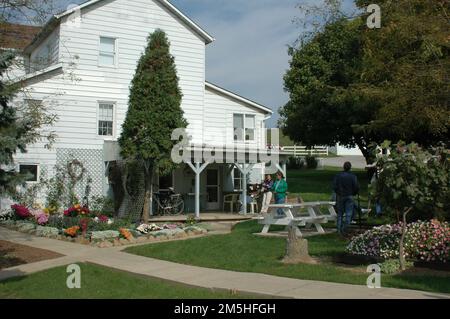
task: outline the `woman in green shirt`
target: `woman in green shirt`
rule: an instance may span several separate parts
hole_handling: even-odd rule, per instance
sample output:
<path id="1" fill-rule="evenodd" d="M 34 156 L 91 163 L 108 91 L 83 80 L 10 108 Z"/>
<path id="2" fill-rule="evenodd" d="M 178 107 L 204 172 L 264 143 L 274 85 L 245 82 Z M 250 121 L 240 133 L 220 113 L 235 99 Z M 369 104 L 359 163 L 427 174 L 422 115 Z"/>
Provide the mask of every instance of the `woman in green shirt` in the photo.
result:
<path id="1" fill-rule="evenodd" d="M 288 187 L 287 183 L 285 180 L 282 172 L 278 171 L 276 175 L 277 180 L 274 183 L 272 189 L 273 194 L 274 192 L 275 199 L 275 203 L 278 204 L 284 204 L 286 200 L 286 194 Z M 277 212 L 278 217 L 283 217 L 284 213 L 282 209 L 278 209 Z"/>

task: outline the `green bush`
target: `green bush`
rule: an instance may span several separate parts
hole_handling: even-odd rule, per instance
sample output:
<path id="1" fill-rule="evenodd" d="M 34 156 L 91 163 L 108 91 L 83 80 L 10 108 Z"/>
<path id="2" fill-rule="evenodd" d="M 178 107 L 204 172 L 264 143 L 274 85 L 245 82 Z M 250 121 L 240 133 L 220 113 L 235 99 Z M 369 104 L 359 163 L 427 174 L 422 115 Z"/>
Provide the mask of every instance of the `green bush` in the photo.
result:
<path id="1" fill-rule="evenodd" d="M 114 203 L 113 199 L 110 198 L 105 196 L 93 196 L 89 204 L 89 208 L 91 212 L 108 216 L 108 217 L 112 217 L 114 214 Z"/>
<path id="2" fill-rule="evenodd" d="M 387 274 L 394 274 L 400 271 L 400 264 L 399 259 L 389 259 L 379 264 L 381 269 L 381 272 Z M 413 266 L 414 264 L 413 262 L 407 261 L 406 264 L 407 268 L 409 268 Z"/>
<path id="3" fill-rule="evenodd" d="M 307 168 L 310 169 L 316 169 L 318 166 L 318 161 L 316 157 L 315 156 L 307 155 L 305 158 Z"/>
<path id="4" fill-rule="evenodd" d="M 444 147 L 425 149 L 413 143 L 407 145 L 402 142 L 392 146 L 390 142 L 386 140 L 381 147 L 390 149 L 390 155 L 378 156 L 377 165 L 380 173 L 373 192 L 373 196 L 379 199 L 385 211 L 399 217 L 409 208 L 411 211 L 408 215 L 409 220 L 427 220 L 433 218 L 437 218 L 441 220 L 449 219 L 450 203 L 450 194 L 449 157 Z"/>
<path id="5" fill-rule="evenodd" d="M 287 168 L 290 169 L 301 169 L 304 167 L 305 163 L 303 159 L 304 158 L 298 157 L 292 157 L 294 156 L 290 157 L 289 158 L 287 162 Z"/>

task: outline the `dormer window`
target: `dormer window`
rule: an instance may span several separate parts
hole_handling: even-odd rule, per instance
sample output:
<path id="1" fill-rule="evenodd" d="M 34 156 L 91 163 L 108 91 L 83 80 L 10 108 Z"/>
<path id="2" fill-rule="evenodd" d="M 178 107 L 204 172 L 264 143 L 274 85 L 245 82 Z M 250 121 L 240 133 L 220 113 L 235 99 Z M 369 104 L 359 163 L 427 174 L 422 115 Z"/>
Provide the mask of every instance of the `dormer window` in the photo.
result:
<path id="1" fill-rule="evenodd" d="M 99 63 L 100 66 L 108 66 L 113 67 L 115 66 L 117 61 L 116 44 L 116 40 L 115 38 L 105 37 L 100 37 Z"/>

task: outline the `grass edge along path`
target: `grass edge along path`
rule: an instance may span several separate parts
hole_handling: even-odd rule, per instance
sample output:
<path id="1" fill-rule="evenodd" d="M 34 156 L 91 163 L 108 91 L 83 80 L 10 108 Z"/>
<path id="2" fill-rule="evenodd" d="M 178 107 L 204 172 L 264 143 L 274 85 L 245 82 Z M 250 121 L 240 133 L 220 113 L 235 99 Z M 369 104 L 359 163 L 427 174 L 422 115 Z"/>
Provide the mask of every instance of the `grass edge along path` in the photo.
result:
<path id="1" fill-rule="evenodd" d="M 299 264 L 295 265 L 286 265 L 281 262 L 285 249 L 285 239 L 279 238 L 254 236 L 253 233 L 260 232 L 262 227 L 255 221 L 248 221 L 237 224 L 230 234 L 209 236 L 200 238 L 172 242 L 152 244 L 126 248 L 124 252 L 184 264 L 202 267 L 235 271 L 261 273 L 278 276 L 301 279 L 361 285 L 365 285 L 367 280 L 366 265 L 362 264 L 353 266 L 336 263 L 335 260 L 340 259 L 345 255 L 345 249 L 347 242 L 335 234 L 319 235 L 308 238 L 310 254 L 320 260 L 320 264 L 316 265 Z M 450 277 L 448 273 L 414 268 L 409 271 L 394 275 L 381 274 L 382 287 L 388 287 L 446 293 L 450 293 Z"/>
<path id="2" fill-rule="evenodd" d="M 78 263 L 81 269 L 81 289 L 69 289 L 66 285 L 66 281 L 69 274 L 66 271 L 66 266 L 53 268 L 28 275 L 0 281 L 0 298 L 21 299 L 133 299 L 232 299 L 249 299 L 268 298 L 268 296 L 228 291 L 221 289 L 210 289 L 192 286 L 156 278 L 144 276 L 89 263 Z"/>

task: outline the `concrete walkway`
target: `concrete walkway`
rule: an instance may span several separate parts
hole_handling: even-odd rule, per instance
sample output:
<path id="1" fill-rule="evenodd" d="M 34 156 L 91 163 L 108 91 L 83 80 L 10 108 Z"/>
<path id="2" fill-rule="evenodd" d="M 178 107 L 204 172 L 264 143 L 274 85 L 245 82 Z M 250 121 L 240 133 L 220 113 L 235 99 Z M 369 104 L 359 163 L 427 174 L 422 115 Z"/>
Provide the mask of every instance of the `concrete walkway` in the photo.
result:
<path id="1" fill-rule="evenodd" d="M 66 256 L 61 258 L 14 267 L 0 271 L 0 280 L 31 273 L 75 262 L 89 262 L 134 273 L 165 279 L 199 287 L 227 289 L 286 298 L 350 298 L 354 299 L 405 298 L 450 298 L 450 295 L 408 290 L 388 288 L 372 289 L 362 286 L 315 281 L 294 279 L 254 273 L 248 273 L 189 266 L 125 253 L 120 251 L 125 247 L 109 248 L 98 248 L 45 238 L 41 238 L 13 231 L 0 227 L 0 240 L 6 240 L 21 244 L 57 252 Z"/>

